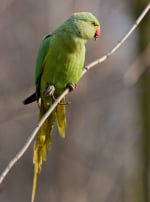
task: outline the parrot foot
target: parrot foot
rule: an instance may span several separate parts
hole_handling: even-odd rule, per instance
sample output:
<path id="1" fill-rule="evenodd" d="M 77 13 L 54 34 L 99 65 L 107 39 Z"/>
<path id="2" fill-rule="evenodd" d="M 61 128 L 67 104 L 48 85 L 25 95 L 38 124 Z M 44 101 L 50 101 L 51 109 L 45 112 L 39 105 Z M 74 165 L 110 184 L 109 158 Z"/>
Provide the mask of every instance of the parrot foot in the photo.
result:
<path id="1" fill-rule="evenodd" d="M 54 95 L 55 90 L 55 86 L 51 85 L 48 85 L 44 92 L 46 95 L 47 96 L 53 97 L 52 98 L 55 103 L 56 99 Z M 70 102 L 67 102 L 63 103 L 59 103 L 59 105 L 68 105 L 72 103 Z"/>
<path id="2" fill-rule="evenodd" d="M 76 89 L 77 88 L 77 84 L 70 83 L 72 84 L 68 84 L 67 87 L 68 87 L 70 92 Z"/>
<path id="3" fill-rule="evenodd" d="M 54 95 L 55 90 L 55 86 L 53 85 L 48 85 L 44 92 L 46 96 L 48 96 L 52 97 L 52 98 L 55 102 L 56 99 Z"/>

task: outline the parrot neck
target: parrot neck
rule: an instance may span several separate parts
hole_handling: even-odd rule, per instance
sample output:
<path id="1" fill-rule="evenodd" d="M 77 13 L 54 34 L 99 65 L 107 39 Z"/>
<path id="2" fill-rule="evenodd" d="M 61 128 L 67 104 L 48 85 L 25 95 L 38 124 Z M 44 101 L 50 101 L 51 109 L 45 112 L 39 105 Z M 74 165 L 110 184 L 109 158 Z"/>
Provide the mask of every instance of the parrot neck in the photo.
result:
<path id="1" fill-rule="evenodd" d="M 63 34 L 61 33 L 60 35 L 62 36 L 59 36 L 64 44 L 65 47 L 71 52 L 79 52 L 83 50 L 84 48 L 85 50 L 85 46 L 86 40 L 85 40 L 81 38 L 80 38 L 73 33 L 72 32 L 68 32 Z"/>

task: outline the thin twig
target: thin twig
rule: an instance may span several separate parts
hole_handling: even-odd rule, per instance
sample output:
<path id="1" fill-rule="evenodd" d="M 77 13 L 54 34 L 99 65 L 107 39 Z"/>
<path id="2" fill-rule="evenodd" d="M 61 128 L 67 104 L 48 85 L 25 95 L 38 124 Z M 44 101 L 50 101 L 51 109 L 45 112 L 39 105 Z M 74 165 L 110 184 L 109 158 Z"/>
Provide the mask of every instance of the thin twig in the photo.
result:
<path id="1" fill-rule="evenodd" d="M 2 183 L 5 178 L 12 168 L 16 163 L 24 154 L 27 150 L 34 139 L 37 133 L 42 125 L 55 108 L 62 99 L 69 93 L 69 89 L 67 88 L 56 100 L 53 104 L 49 109 L 47 112 L 40 121 L 35 129 L 22 148 L 17 154 L 9 163 L 8 165 L 4 170 L 0 176 L 0 184 Z M 131 28 L 125 35 L 117 44 L 114 48 L 105 55 L 102 57 L 91 63 L 87 66 L 85 68 L 82 73 L 82 75 L 81 77 L 90 69 L 94 66 L 103 62 L 119 48 L 127 39 L 131 34 L 138 26 L 139 24 L 150 9 L 150 2 L 145 8 L 139 17 Z"/>
<path id="2" fill-rule="evenodd" d="M 68 87 L 57 99 L 54 103 L 45 114 L 40 121 L 35 129 L 31 135 L 27 140 L 25 144 L 19 152 L 10 162 L 3 172 L 0 176 L 0 184 L 1 184 L 11 169 L 16 163 L 24 154 L 27 150 L 34 139 L 37 133 L 42 125 L 45 121 L 55 108 L 65 95 L 68 94 L 69 90 Z"/>
<path id="3" fill-rule="evenodd" d="M 135 22 L 131 28 L 123 37 L 114 47 L 113 49 L 112 47 L 112 51 L 111 49 L 107 54 L 91 63 L 87 66 L 85 68 L 82 74 L 83 76 L 85 73 L 85 72 L 94 66 L 103 62 L 116 51 L 127 39 L 138 26 L 143 19 L 150 9 L 150 2 L 149 2 L 141 14 Z"/>

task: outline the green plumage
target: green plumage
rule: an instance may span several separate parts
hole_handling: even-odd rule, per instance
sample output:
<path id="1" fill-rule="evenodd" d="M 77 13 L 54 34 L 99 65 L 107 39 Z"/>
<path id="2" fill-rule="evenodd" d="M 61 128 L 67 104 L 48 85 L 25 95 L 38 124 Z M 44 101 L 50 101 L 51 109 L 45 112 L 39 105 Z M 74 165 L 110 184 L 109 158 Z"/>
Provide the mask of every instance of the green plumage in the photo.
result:
<path id="1" fill-rule="evenodd" d="M 36 90 L 36 94 L 34 94 L 30 97 L 25 100 L 24 103 L 27 104 L 31 102 L 35 99 L 39 102 L 39 98 L 41 101 L 39 105 L 40 110 L 40 114 L 39 118 L 41 118 L 53 103 L 54 99 L 58 97 L 68 85 L 72 84 L 76 84 L 79 80 L 81 75 L 84 64 L 85 58 L 85 44 L 87 40 L 94 37 L 97 38 L 99 33 L 99 27 L 100 25 L 98 21 L 91 13 L 85 12 L 75 13 L 57 29 L 53 32 L 45 37 L 42 41 L 38 54 L 37 58 L 35 76 Z M 56 118 L 59 134 L 60 132 L 61 137 L 65 137 L 66 122 L 65 109 L 65 100 L 63 99 L 50 116 L 45 122 L 39 131 L 36 137 L 34 148 L 33 162 L 35 167 L 34 172 L 34 177 L 32 197 L 32 202 L 34 201 L 37 180 L 37 176 L 41 169 L 43 161 L 47 159 L 48 150 L 49 150 L 51 142 L 51 136 L 50 134 L 53 128 L 54 123 Z M 53 96 L 46 95 L 45 91 L 49 85 L 53 85 L 55 87 L 55 91 Z"/>

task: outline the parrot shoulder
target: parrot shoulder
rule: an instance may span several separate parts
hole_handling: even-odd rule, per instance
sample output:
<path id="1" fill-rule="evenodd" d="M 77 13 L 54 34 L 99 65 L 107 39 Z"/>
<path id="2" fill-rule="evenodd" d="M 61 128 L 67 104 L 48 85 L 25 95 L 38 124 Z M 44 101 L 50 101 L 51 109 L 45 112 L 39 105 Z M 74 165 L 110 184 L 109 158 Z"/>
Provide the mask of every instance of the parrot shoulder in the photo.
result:
<path id="1" fill-rule="evenodd" d="M 46 34 L 42 39 L 42 41 L 52 36 L 52 34 Z"/>

